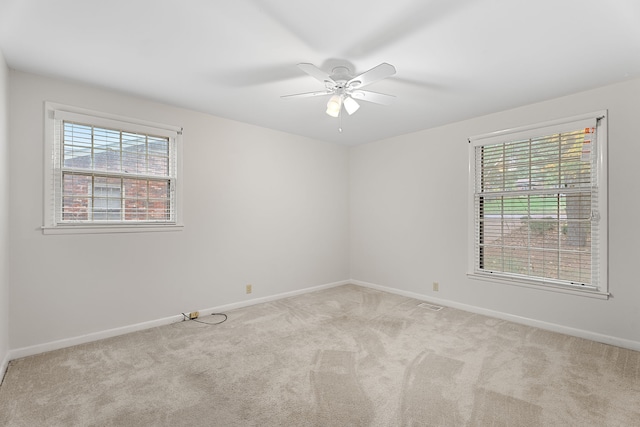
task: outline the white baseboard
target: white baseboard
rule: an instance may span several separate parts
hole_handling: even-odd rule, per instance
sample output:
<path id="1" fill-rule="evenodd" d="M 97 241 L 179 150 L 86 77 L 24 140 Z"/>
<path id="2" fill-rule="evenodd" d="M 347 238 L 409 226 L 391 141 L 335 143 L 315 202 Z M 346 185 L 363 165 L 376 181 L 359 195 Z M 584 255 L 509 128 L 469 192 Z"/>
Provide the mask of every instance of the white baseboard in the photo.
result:
<path id="1" fill-rule="evenodd" d="M 183 320 L 183 315 L 177 315 L 160 319 L 97 332 L 87 334 L 79 336 L 68 338 L 16 349 L 10 350 L 9 355 L 9 360 L 13 360 L 46 352 L 60 349 L 82 344 L 112 337 L 151 328 L 165 325 Z"/>
<path id="2" fill-rule="evenodd" d="M 178 322 L 184 320 L 183 316 L 180 314 L 168 317 L 126 326 L 88 334 L 21 348 L 10 350 L 8 354 L 0 368 L 4 367 L 2 373 L 4 374 L 9 361 L 46 352 L 113 337 L 151 328 Z M 256 298 L 245 301 L 199 310 L 202 315 L 221 312 L 258 304 L 330 288 L 352 283 L 348 280 L 331 283 L 273 295 L 265 297 Z"/>
<path id="3" fill-rule="evenodd" d="M 308 293 L 352 283 L 349 279 L 343 281 L 335 282 L 327 284 L 310 287 L 299 290 L 276 294 L 270 296 L 251 299 L 249 300 L 206 309 L 199 310 L 201 315 L 207 315 L 214 313 L 225 311 L 228 311 L 253 305 L 259 304 Z"/>
<path id="4" fill-rule="evenodd" d="M 351 280 L 350 283 L 360 286 L 421 300 L 474 313 L 509 321 L 550 331 L 564 334 L 633 350 L 640 351 L 640 342 L 607 335 L 557 324 L 519 316 L 443 299 L 435 298 L 434 297 L 374 284 L 357 280 Z"/>

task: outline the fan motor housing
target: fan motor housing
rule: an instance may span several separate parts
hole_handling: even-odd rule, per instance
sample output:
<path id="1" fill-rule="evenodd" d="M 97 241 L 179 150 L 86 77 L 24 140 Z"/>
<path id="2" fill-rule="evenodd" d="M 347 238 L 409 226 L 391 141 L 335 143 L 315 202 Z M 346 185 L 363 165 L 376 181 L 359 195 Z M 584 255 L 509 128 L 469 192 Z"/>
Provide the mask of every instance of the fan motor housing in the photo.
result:
<path id="1" fill-rule="evenodd" d="M 345 86 L 347 82 L 351 79 L 350 71 L 347 67 L 341 66 L 333 68 L 331 78 L 336 82 L 338 86 L 343 87 Z"/>

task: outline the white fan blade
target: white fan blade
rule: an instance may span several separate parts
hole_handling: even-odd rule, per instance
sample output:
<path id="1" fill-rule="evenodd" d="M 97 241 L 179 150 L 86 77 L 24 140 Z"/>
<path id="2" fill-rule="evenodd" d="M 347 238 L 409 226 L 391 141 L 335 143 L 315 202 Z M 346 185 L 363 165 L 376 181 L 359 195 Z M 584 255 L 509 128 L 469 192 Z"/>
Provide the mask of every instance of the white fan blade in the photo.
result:
<path id="1" fill-rule="evenodd" d="M 356 99 L 374 103 L 386 105 L 390 105 L 394 101 L 396 97 L 392 95 L 384 94 L 375 92 L 360 90 L 351 92 L 351 96 Z"/>
<path id="2" fill-rule="evenodd" d="M 307 63 L 302 63 L 298 64 L 299 68 L 311 76 L 323 83 L 335 83 L 331 77 L 325 72 L 321 70 L 313 64 Z"/>
<path id="3" fill-rule="evenodd" d="M 393 65 L 387 63 L 383 63 L 353 78 L 347 82 L 347 86 L 358 88 L 366 86 L 388 77 L 393 75 L 397 72 Z"/>
<path id="4" fill-rule="evenodd" d="M 280 97 L 286 99 L 295 98 L 302 98 L 319 96 L 328 95 L 334 93 L 331 91 L 317 91 L 316 92 L 300 93 L 298 94 L 284 95 Z"/>

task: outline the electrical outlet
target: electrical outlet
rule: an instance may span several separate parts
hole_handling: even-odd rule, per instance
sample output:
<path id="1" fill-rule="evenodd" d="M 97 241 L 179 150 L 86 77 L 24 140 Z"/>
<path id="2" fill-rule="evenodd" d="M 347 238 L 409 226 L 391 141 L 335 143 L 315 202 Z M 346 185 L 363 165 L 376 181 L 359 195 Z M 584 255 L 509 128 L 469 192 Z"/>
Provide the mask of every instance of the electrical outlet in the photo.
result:
<path id="1" fill-rule="evenodd" d="M 252 286 L 251 284 L 247 284 L 246 287 L 246 294 L 251 294 L 252 292 Z"/>
<path id="2" fill-rule="evenodd" d="M 433 282 L 433 291 L 439 291 L 439 283 L 437 282 Z"/>
<path id="3" fill-rule="evenodd" d="M 190 312 L 189 315 L 189 319 L 197 319 L 199 316 L 199 312 L 197 311 L 193 311 L 195 312 Z"/>

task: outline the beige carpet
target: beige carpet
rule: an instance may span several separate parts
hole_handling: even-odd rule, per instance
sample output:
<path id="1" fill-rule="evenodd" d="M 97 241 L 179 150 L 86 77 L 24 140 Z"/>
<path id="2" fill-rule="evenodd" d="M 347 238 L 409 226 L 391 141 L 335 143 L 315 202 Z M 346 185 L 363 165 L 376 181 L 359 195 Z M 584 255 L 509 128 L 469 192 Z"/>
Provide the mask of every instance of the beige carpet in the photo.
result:
<path id="1" fill-rule="evenodd" d="M 640 426 L 640 353 L 444 307 L 436 312 L 418 306 L 418 300 L 349 285 L 231 311 L 226 322 L 216 326 L 184 322 L 13 361 L 0 388 L 0 425 L 7 426 L 567 426 Z M 200 320 L 214 322 L 216 317 L 208 316 Z"/>

